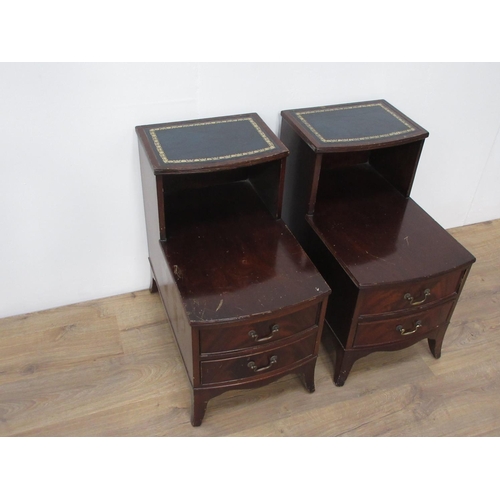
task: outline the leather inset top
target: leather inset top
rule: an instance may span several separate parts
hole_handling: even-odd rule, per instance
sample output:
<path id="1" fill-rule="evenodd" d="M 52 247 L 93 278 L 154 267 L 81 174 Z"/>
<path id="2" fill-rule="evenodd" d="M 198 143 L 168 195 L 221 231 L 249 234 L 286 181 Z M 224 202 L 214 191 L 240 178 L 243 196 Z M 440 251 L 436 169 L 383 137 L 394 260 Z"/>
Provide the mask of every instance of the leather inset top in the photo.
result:
<path id="1" fill-rule="evenodd" d="M 155 170 L 164 173 L 194 171 L 207 171 L 213 169 L 233 168 L 259 160 L 280 158 L 288 154 L 288 150 L 266 125 L 256 113 L 249 114 L 160 124 L 136 127 L 143 143 L 150 152 L 150 159 Z"/>
<path id="2" fill-rule="evenodd" d="M 428 132 L 384 100 L 379 100 L 337 105 L 282 111 L 282 116 L 316 153 L 322 153 L 346 151 L 352 151 L 356 149 L 373 149 L 420 140 L 428 137 Z"/>
<path id="3" fill-rule="evenodd" d="M 240 118 L 201 123 L 168 126 L 150 129 L 150 133 L 155 143 L 156 148 L 164 163 L 198 162 L 219 160 L 254 154 L 274 149 L 274 145 L 251 118 Z"/>
<path id="4" fill-rule="evenodd" d="M 375 104 L 362 104 L 355 106 L 337 107 L 296 113 L 300 120 L 323 142 L 346 142 L 359 141 L 402 134 L 414 131 L 415 128 L 380 103 Z"/>

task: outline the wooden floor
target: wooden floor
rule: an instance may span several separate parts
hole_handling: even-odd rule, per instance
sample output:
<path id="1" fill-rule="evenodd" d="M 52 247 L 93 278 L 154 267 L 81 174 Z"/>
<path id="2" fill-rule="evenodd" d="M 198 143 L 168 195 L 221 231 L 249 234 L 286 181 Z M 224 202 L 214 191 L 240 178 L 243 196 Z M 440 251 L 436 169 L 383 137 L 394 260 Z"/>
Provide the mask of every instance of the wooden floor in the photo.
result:
<path id="1" fill-rule="evenodd" d="M 500 220 L 455 229 L 449 231 L 477 257 L 445 338 L 442 359 L 434 360 L 423 341 L 403 351 L 373 354 L 356 362 L 344 387 L 334 387 L 332 359 L 322 345 L 316 372 L 316 393 L 308 394 L 296 376 L 288 376 L 264 388 L 229 392 L 210 401 L 202 427 L 194 428 L 190 425 L 190 387 L 158 295 L 143 291 L 0 320 L 0 436 L 500 436 Z"/>

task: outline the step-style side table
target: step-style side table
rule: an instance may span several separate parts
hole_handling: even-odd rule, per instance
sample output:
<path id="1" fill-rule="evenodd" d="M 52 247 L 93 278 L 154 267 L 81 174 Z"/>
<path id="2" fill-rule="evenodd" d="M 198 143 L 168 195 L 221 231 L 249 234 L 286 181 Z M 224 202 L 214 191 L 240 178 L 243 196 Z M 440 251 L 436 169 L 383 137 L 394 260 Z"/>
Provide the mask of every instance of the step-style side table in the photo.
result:
<path id="1" fill-rule="evenodd" d="M 137 127 L 149 254 L 152 277 L 151 292 L 158 291 L 169 319 L 192 389 L 191 424 L 196 427 L 202 423 L 208 400 L 228 390 L 259 387 L 290 373 L 300 374 L 308 391 L 314 392 L 314 372 L 330 289 L 281 218 L 282 198 L 287 149 L 256 113 Z"/>
<path id="2" fill-rule="evenodd" d="M 343 385 L 355 361 L 375 351 L 387 351 L 405 348 L 423 339 L 427 339 L 432 353 L 436 358 L 440 357 L 443 338 L 471 266 L 476 259 L 409 197 L 423 144 L 429 133 L 384 100 L 373 101 L 282 111 L 281 139 L 290 148 L 284 194 L 283 219 L 291 229 L 332 289 L 326 315 L 327 330 L 332 332 L 336 347 L 334 381 L 337 386 Z"/>

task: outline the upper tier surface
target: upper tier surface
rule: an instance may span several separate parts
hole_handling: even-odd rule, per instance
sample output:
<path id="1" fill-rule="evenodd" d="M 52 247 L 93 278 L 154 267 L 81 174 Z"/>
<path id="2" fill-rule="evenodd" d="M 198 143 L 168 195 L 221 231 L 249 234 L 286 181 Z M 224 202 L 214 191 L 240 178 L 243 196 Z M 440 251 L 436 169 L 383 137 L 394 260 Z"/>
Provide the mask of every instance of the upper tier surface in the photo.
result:
<path id="1" fill-rule="evenodd" d="M 246 166 L 282 158 L 288 155 L 288 150 L 256 113 L 222 117 L 142 126 L 135 127 L 137 134 L 146 151 L 151 165 L 156 174 L 167 174 L 203 172 L 236 168 L 240 166 Z"/>
<path id="2" fill-rule="evenodd" d="M 318 153 L 340 152 L 363 149 L 375 149 L 424 139 L 428 136 L 428 132 L 384 100 L 362 102 L 282 111 L 282 116 L 314 151 Z"/>

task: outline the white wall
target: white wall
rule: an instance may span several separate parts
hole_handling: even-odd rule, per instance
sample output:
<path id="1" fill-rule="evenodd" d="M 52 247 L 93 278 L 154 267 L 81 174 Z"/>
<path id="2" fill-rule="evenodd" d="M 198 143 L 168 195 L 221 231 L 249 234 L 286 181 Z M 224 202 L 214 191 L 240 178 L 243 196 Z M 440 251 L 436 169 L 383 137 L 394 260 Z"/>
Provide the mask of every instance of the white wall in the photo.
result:
<path id="1" fill-rule="evenodd" d="M 252 63 L 230 64 L 193 63 L 117 64 L 95 63 L 14 64 L 2 63 L 0 73 L 0 318 L 146 288 L 150 282 L 135 129 L 136 125 L 257 111 L 275 132 L 279 133 L 280 111 L 284 109 L 384 98 L 429 131 L 411 196 L 446 228 L 500 217 L 500 64 L 460 63 Z"/>

